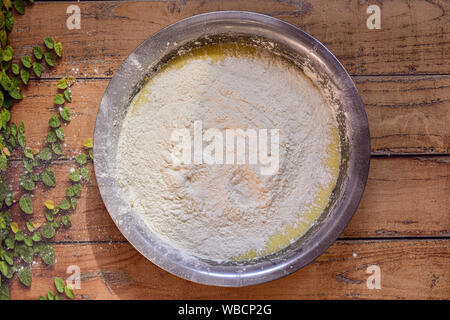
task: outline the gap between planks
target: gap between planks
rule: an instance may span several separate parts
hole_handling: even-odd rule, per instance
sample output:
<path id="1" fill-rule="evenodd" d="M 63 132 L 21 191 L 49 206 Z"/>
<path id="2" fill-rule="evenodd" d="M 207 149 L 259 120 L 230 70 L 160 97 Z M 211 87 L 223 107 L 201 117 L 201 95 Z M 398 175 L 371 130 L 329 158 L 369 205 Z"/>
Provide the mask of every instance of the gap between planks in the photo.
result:
<path id="1" fill-rule="evenodd" d="M 354 243 L 381 242 L 386 242 L 425 241 L 434 241 L 432 240 L 441 241 L 445 241 L 450 240 L 450 236 L 432 236 L 412 237 L 406 236 L 404 237 L 376 237 L 356 238 L 352 238 L 340 237 L 333 242 L 343 242 L 341 243 L 350 242 Z M 128 240 L 97 241 L 87 241 L 50 241 L 51 244 L 56 245 L 86 245 L 109 244 L 131 244 Z"/>
<path id="2" fill-rule="evenodd" d="M 353 78 L 384 78 L 388 77 L 405 78 L 437 77 L 449 77 L 450 74 L 444 73 L 416 73 L 414 74 L 366 74 L 368 75 L 362 74 L 348 74 Z M 97 80 L 101 81 L 106 80 L 110 80 L 113 78 L 114 74 L 110 77 L 93 77 L 89 76 L 85 77 L 76 77 L 77 80 Z M 57 81 L 61 79 L 61 77 L 45 77 L 38 78 L 31 76 L 29 81 Z"/>

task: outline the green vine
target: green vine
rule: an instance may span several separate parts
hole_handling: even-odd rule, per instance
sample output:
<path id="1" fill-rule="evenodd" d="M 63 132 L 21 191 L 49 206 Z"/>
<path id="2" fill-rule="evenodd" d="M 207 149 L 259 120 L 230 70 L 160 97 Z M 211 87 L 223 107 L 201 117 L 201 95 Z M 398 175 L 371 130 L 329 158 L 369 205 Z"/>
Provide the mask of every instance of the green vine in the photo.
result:
<path id="1" fill-rule="evenodd" d="M 40 185 L 47 190 L 56 187 L 55 174 L 51 167 L 52 161 L 58 159 L 62 154 L 65 137 L 63 126 L 71 121 L 70 109 L 65 104 L 72 102 L 71 87 L 76 79 L 69 77 L 60 79 L 57 84 L 58 91 L 53 100 L 56 110 L 55 114 L 49 119 L 49 129 L 46 139 L 46 145 L 39 151 L 31 149 L 26 143 L 25 125 L 22 120 L 18 126 L 10 121 L 10 111 L 14 103 L 23 99 L 22 88 L 29 84 L 31 70 L 37 78 L 41 77 L 44 63 L 51 69 L 62 55 L 62 44 L 50 37 L 43 39 L 44 46 L 34 46 L 31 56 L 22 56 L 19 63 L 14 63 L 14 51 L 10 45 L 9 36 L 14 24 L 13 6 L 17 13 L 24 14 L 26 5 L 23 0 L 0 0 L 0 126 L 0 294 L 0 300 L 10 298 L 9 282 L 16 276 L 24 286 L 29 287 L 32 280 L 32 263 L 38 254 L 44 263 L 50 266 L 54 264 L 54 249 L 51 242 L 59 227 L 71 227 L 70 212 L 76 209 L 78 200 L 82 192 L 82 186 L 89 181 L 90 173 L 87 165 L 88 157 L 92 159 L 92 139 L 88 139 L 84 145 L 84 151 L 76 157 L 76 167 L 68 173 L 68 178 L 71 182 L 58 206 L 51 200 L 47 200 L 43 203 L 46 222 L 41 224 L 32 221 L 34 211 L 33 192 Z M 13 153 L 22 151 L 24 171 L 19 180 L 23 195 L 17 200 L 5 178 L 8 174 L 8 164 Z M 10 214 L 10 209 L 18 203 L 25 221 L 25 228 L 21 230 Z M 55 285 L 59 293 L 65 292 L 66 297 L 74 299 L 74 291 L 59 278 L 55 278 Z M 60 300 L 63 296 L 49 292 L 45 299 Z"/>

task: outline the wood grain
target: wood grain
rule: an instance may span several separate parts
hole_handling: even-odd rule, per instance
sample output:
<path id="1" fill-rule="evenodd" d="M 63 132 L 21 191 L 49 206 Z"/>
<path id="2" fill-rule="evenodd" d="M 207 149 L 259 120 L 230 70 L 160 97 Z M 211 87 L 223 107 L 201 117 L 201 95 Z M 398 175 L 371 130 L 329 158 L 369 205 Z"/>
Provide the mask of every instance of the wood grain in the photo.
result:
<path id="1" fill-rule="evenodd" d="M 392 0 L 376 2 L 381 8 L 381 30 L 370 30 L 365 26 L 368 15 L 366 10 L 371 1 L 281 0 L 212 0 L 208 1 L 196 0 L 184 1 L 153 1 L 129 2 L 113 1 L 76 3 L 81 7 L 81 30 L 68 30 L 66 24 L 68 3 L 36 3 L 32 6 L 28 6 L 26 15 L 17 17 L 14 31 L 12 35 L 12 46 L 17 49 L 18 56 L 31 54 L 31 48 L 45 37 L 53 35 L 64 43 L 64 58 L 51 73 L 45 73 L 45 77 L 59 77 L 68 73 L 77 72 L 77 77 L 111 77 L 113 73 L 134 48 L 153 33 L 178 20 L 200 13 L 219 10 L 247 10 L 266 14 L 280 18 L 301 28 L 323 42 L 338 58 L 351 74 L 391 74 L 450 73 L 450 2 L 443 0 L 423 1 L 419 0 L 403 1 Z"/>
<path id="2" fill-rule="evenodd" d="M 448 157 L 414 158 L 406 157 L 404 158 L 372 158 L 368 181 L 360 206 L 344 232 L 343 237 L 383 237 L 426 236 L 450 236 L 450 215 L 448 197 L 450 193 L 449 174 L 450 162 Z"/>
<path id="3" fill-rule="evenodd" d="M 368 115 L 371 137 L 372 154 L 443 154 L 449 152 L 450 123 L 450 76 L 421 76 L 419 77 L 354 77 L 364 103 Z M 96 116 L 100 102 L 109 80 L 79 80 L 72 88 L 73 102 L 69 104 L 72 114 L 72 122 L 64 127 L 66 132 L 66 147 L 64 153 L 64 157 L 72 157 L 79 153 L 85 140 L 93 135 Z M 58 110 L 53 104 L 53 97 L 57 92 L 56 81 L 46 80 L 32 81 L 24 91 L 24 99 L 15 105 L 12 110 L 12 121 L 19 122 L 23 119 L 27 128 L 27 143 L 31 148 L 38 149 L 42 147 L 48 127 L 48 119 Z M 20 157 L 19 153 L 14 156 Z"/>
<path id="4" fill-rule="evenodd" d="M 369 121 L 371 140 L 372 154 L 408 154 L 417 153 L 440 154 L 449 153 L 450 141 L 450 86 L 450 76 L 364 77 L 353 77 L 362 98 Z"/>
<path id="5" fill-rule="evenodd" d="M 30 289 L 25 288 L 17 281 L 12 281 L 11 293 L 13 299 L 36 299 L 49 290 L 54 290 L 52 278 L 56 276 L 66 278 L 66 268 L 71 265 L 79 265 L 81 273 L 81 288 L 77 291 L 77 298 L 90 299 L 431 299 L 450 299 L 449 287 L 450 281 L 450 240 L 407 240 L 403 241 L 338 241 L 311 264 L 285 278 L 260 285 L 243 288 L 223 288 L 200 285 L 181 279 L 166 272 L 151 263 L 127 243 L 71 244 L 55 244 L 56 265 L 50 269 L 40 263 L 34 264 L 32 285 Z M 381 290 L 367 290 L 366 281 L 369 276 L 366 272 L 368 265 L 377 264 L 381 270 Z"/>
<path id="6" fill-rule="evenodd" d="M 398 237 L 433 237 L 450 235 L 450 213 L 448 209 L 448 195 L 450 191 L 448 182 L 449 162 L 447 157 L 408 158 L 372 158 L 368 182 L 362 201 L 355 215 L 343 234 L 342 238 L 375 238 Z M 71 217 L 73 226 L 69 229 L 59 229 L 55 241 L 123 241 L 124 239 L 109 216 L 102 202 L 94 175 L 92 180 L 84 190 L 76 211 Z M 34 222 L 46 222 L 43 215 L 44 201 L 51 198 L 57 204 L 64 195 L 65 189 L 68 184 L 68 174 L 71 168 L 75 166 L 73 161 L 58 161 L 51 166 L 55 172 L 57 183 L 57 188 L 49 189 L 39 184 L 33 198 L 35 212 L 32 217 L 26 216 L 20 212 L 19 206 L 14 206 L 12 210 L 13 217 L 23 228 L 25 219 L 29 218 Z M 24 171 L 22 163 L 15 161 L 11 166 L 7 178 L 14 190 L 17 200 L 23 191 L 20 188 L 18 182 L 20 174 Z"/>

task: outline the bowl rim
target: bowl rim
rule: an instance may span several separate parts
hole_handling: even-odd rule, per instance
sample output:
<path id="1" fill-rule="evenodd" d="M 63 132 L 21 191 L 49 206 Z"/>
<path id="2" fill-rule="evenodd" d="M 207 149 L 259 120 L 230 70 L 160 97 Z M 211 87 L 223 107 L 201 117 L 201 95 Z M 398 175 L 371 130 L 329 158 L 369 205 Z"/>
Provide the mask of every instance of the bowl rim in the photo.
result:
<path id="1" fill-rule="evenodd" d="M 95 124 L 93 153 L 95 173 L 101 196 L 109 214 L 125 238 L 145 257 L 163 269 L 182 278 L 195 282 L 209 285 L 238 287 L 258 284 L 277 279 L 292 273 L 310 263 L 332 245 L 346 227 L 356 210 L 362 196 L 368 176 L 370 160 L 370 141 L 368 121 L 361 98 L 349 74 L 333 54 L 322 44 L 310 35 L 291 24 L 279 19 L 263 14 L 245 11 L 217 11 L 197 15 L 180 20 L 160 30 L 148 38 L 133 51 L 117 70 L 106 89 L 99 108 Z M 333 219 L 328 219 L 311 237 L 306 247 L 282 261 L 269 261 L 257 267 L 250 266 L 244 269 L 230 268 L 226 266 L 212 266 L 184 256 L 177 250 L 173 250 L 166 244 L 162 244 L 137 222 L 130 209 L 126 209 L 120 196 L 122 192 L 112 174 L 111 160 L 112 156 L 111 139 L 116 120 L 113 111 L 117 109 L 117 104 L 125 104 L 131 93 L 131 89 L 141 80 L 137 79 L 149 71 L 148 55 L 160 56 L 164 54 L 162 46 L 179 39 L 177 46 L 182 46 L 183 32 L 188 32 L 192 28 L 203 28 L 205 35 L 218 25 L 224 30 L 228 28 L 240 28 L 246 32 L 268 32 L 293 46 L 299 46 L 315 59 L 338 81 L 342 96 L 348 105 L 348 116 L 352 121 L 352 127 L 347 174 L 345 185 L 340 195 L 340 200 L 332 210 L 334 214 Z M 123 81 L 128 81 L 130 77 L 134 79 L 129 85 Z"/>

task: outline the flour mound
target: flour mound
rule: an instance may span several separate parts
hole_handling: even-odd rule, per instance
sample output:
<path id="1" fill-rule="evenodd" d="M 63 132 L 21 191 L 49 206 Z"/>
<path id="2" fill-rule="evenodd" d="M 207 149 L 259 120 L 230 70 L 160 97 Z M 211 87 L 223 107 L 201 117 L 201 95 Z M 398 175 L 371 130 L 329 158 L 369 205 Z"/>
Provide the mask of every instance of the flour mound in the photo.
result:
<path id="1" fill-rule="evenodd" d="M 300 223 L 308 223 L 308 228 L 314 223 L 304 216 L 323 186 L 334 182 L 336 178 L 326 164 L 327 147 L 332 143 L 331 131 L 336 129 L 336 122 L 331 110 L 318 88 L 296 67 L 281 58 L 263 52 L 257 55 L 226 55 L 220 59 L 204 56 L 189 56 L 176 66 L 166 68 L 154 76 L 134 99 L 124 121 L 120 137 L 116 162 L 117 177 L 132 208 L 142 216 L 152 231 L 165 241 L 195 256 L 218 260 L 227 260 L 239 257 L 257 256 L 267 252 L 267 247 L 273 237 L 284 233 L 288 227 L 294 228 Z M 192 128 L 196 120 L 202 120 L 204 130 L 211 128 L 222 130 L 233 128 L 280 129 L 280 160 L 278 173 L 268 176 L 261 175 L 257 165 L 174 165 L 169 158 L 175 143 L 170 139 L 174 128 Z"/>

